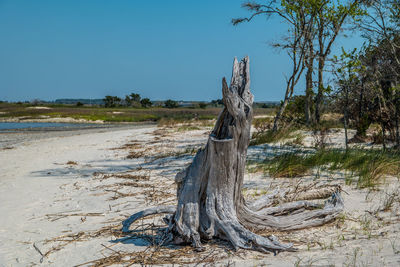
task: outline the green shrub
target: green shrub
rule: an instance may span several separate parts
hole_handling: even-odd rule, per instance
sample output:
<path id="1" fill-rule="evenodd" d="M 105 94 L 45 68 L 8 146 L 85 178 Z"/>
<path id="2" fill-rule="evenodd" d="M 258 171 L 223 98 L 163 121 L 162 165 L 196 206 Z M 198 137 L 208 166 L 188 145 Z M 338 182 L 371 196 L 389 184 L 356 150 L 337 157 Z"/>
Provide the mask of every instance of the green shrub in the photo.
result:
<path id="1" fill-rule="evenodd" d="M 176 101 L 169 99 L 165 101 L 164 106 L 164 107 L 169 108 L 177 108 L 179 106 L 177 101 Z"/>

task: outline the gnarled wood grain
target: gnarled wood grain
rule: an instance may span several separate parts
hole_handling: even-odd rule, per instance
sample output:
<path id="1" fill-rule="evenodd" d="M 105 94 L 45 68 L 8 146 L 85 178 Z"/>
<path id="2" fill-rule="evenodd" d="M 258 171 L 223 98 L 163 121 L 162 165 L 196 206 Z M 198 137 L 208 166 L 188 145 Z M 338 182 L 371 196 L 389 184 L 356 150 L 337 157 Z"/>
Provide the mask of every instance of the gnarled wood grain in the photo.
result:
<path id="1" fill-rule="evenodd" d="M 264 196 L 265 202 L 257 201 L 252 204 L 247 204 L 241 194 L 245 169 L 247 150 L 249 144 L 252 113 L 253 96 L 250 91 L 249 57 L 238 62 L 235 57 L 231 82 L 229 88 L 224 77 L 222 84 L 223 101 L 225 106 L 220 114 L 213 130 L 210 135 L 206 146 L 198 151 L 190 166 L 176 175 L 178 205 L 175 207 L 160 207 L 150 209 L 134 214 L 123 223 L 123 231 L 129 231 L 129 227 L 135 220 L 150 215 L 160 213 L 171 213 L 165 220 L 169 225 L 168 230 L 172 240 L 176 243 L 189 242 L 198 249 L 202 249 L 202 241 L 216 237 L 230 241 L 234 248 L 252 249 L 264 252 L 271 251 L 289 251 L 294 250 L 291 244 L 282 244 L 273 236 L 266 237 L 258 235 L 249 230 L 269 230 L 288 231 L 321 225 L 334 219 L 343 209 L 343 202 L 338 191 L 335 191 L 323 207 L 305 200 L 287 203 L 274 207 L 272 199 L 274 195 Z M 324 192 L 332 193 L 331 189 Z"/>

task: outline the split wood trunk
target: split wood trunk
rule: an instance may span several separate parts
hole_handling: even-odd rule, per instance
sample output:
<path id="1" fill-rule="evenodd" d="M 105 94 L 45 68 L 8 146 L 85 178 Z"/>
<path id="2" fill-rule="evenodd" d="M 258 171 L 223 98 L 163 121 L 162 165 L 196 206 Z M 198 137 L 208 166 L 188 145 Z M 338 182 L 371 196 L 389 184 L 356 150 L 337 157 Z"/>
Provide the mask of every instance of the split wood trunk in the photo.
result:
<path id="1" fill-rule="evenodd" d="M 172 242 L 177 243 L 185 243 L 189 242 L 197 249 L 202 250 L 202 242 L 216 237 L 229 241 L 235 249 L 241 248 L 257 250 L 264 252 L 271 251 L 275 252 L 287 250 L 294 250 L 291 244 L 282 244 L 273 236 L 264 237 L 251 232 L 257 230 L 288 231 L 321 225 L 334 219 L 343 209 L 343 203 L 337 188 L 332 188 L 324 191 L 324 196 L 331 195 L 331 199 L 322 207 L 312 202 L 306 201 L 300 201 L 285 203 L 279 206 L 273 206 L 276 194 L 264 196 L 262 199 L 250 204 L 246 203 L 242 195 L 242 191 L 247 151 L 250 139 L 250 131 L 253 113 L 252 107 L 253 101 L 253 96 L 250 91 L 249 59 L 247 57 L 238 62 L 235 57 L 230 87 L 223 78 L 222 83 L 222 88 L 224 107 L 204 148 L 198 151 L 190 166 L 176 175 L 175 179 L 178 186 L 177 193 L 178 202 L 177 206 L 165 206 L 148 209 L 135 214 L 123 222 L 123 231 L 129 232 L 129 226 L 138 219 L 150 215 L 164 213 L 171 214 L 163 220 L 168 224 L 168 233 Z"/>

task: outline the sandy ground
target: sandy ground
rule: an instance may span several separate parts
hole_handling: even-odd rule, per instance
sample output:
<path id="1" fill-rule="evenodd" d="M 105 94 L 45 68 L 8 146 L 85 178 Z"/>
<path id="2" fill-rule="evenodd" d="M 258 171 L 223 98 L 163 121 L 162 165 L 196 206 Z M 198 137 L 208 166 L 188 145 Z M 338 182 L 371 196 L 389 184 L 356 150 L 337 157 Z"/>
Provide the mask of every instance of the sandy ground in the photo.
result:
<path id="1" fill-rule="evenodd" d="M 294 187 L 300 183 L 321 183 L 340 184 L 344 190 L 345 211 L 339 219 L 325 226 L 289 233 L 273 233 L 283 242 L 292 242 L 299 251 L 274 255 L 241 250 L 234 252 L 224 242 L 213 242 L 206 245 L 206 252 L 196 253 L 189 247 L 172 247 L 148 248 L 156 236 L 152 224 L 160 225 L 158 217 L 142 221 L 131 227 L 151 229 L 134 236 L 123 236 L 119 230 L 121 221 L 131 214 L 147 207 L 175 203 L 175 188 L 173 180 L 176 173 L 190 162 L 197 148 L 206 142 L 209 129 L 182 131 L 146 126 L 100 132 L 81 132 L 75 135 L 55 136 L 18 142 L 10 149 L 0 149 L 0 266 L 65 266 L 107 264 L 126 261 L 134 261 L 149 264 L 165 263 L 170 265 L 184 263 L 214 266 L 400 266 L 400 204 L 395 202 L 387 212 L 381 209 L 391 196 L 400 192 L 398 179 L 388 177 L 379 190 L 375 191 L 357 189 L 354 185 L 345 185 L 345 173 L 317 173 L 301 179 L 273 179 L 262 173 L 247 173 L 244 186 L 247 198 L 255 198 L 279 187 L 284 188 Z M 248 159 L 257 160 L 285 151 L 288 147 L 277 144 L 250 147 Z M 330 138 L 341 143 L 340 130 Z"/>
<path id="2" fill-rule="evenodd" d="M 132 166 L 126 161 L 117 156 L 117 152 L 110 149 L 124 144 L 137 135 L 144 136 L 146 132 L 151 132 L 154 128 L 135 128 L 120 130 L 91 133 L 81 133 L 77 135 L 45 138 L 27 141 L 14 148 L 0 151 L 0 215 L 0 265 L 11 266 L 26 266 L 32 263 L 39 263 L 40 256 L 33 246 L 34 241 L 40 246 L 40 241 L 68 232 L 87 229 L 105 220 L 110 209 L 109 204 L 103 197 L 92 196 L 90 185 L 93 172 L 114 172 L 130 170 Z M 95 254 L 88 251 L 80 256 L 67 255 L 62 253 L 56 257 L 59 263 L 70 265 L 80 263 L 88 257 L 92 259 Z M 60 213 L 83 213 L 94 212 L 99 215 L 87 217 L 87 223 L 83 224 L 81 220 L 84 216 L 75 216 L 62 220 L 55 220 L 47 214 Z M 78 189 L 80 182 L 88 187 L 85 195 Z M 79 166 L 72 165 L 79 161 Z M 72 164 L 68 165 L 69 160 Z"/>
<path id="3" fill-rule="evenodd" d="M 11 149 L 16 146 L 20 144 L 28 143 L 33 140 L 46 139 L 56 137 L 65 137 L 83 134 L 94 133 L 99 133 L 111 131 L 115 131 L 121 129 L 128 129 L 132 128 L 132 124 L 75 124 L 77 125 L 60 127 L 61 126 L 53 127 L 47 127 L 29 128 L 14 130 L 4 130 L 0 131 L 0 149 Z M 146 127 L 152 123 L 142 124 L 136 124 L 135 127 Z"/>

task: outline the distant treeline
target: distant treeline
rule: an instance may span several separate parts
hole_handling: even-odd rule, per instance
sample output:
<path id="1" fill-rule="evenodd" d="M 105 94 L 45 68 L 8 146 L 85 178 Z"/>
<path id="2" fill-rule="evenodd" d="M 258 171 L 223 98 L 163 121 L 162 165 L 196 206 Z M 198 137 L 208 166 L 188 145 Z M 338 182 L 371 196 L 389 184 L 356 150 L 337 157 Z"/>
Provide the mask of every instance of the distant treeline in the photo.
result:
<path id="1" fill-rule="evenodd" d="M 104 100 L 102 99 L 56 99 L 54 102 L 57 104 L 72 104 L 74 105 L 78 103 L 79 102 L 86 105 L 104 105 Z"/>
<path id="2" fill-rule="evenodd" d="M 153 106 L 160 107 L 172 108 L 183 107 L 188 107 L 205 108 L 208 106 L 214 107 L 223 106 L 223 103 L 221 99 L 218 99 L 207 102 L 208 101 L 177 101 L 169 99 L 165 101 L 158 100 L 152 101 L 147 98 L 143 98 L 138 94 L 131 94 L 124 97 L 126 98 L 121 98 L 117 96 L 111 96 L 109 95 L 102 99 L 81 99 L 83 98 L 75 99 L 73 98 L 57 99 L 53 102 L 37 100 L 33 101 L 37 104 L 44 103 L 51 103 L 72 105 L 76 105 L 80 106 L 85 105 L 93 105 L 109 107 L 143 107 L 145 108 Z M 281 102 L 275 101 L 266 101 L 262 102 L 255 102 L 253 107 L 262 108 L 273 108 L 279 106 Z"/>
<path id="3" fill-rule="evenodd" d="M 180 107 L 193 108 L 222 107 L 223 105 L 222 99 L 218 99 L 210 101 L 178 101 L 170 99 L 164 101 L 162 100 L 156 100 L 152 101 L 148 98 L 143 98 L 138 94 L 133 93 L 124 97 L 126 98 L 121 98 L 117 96 L 111 96 L 109 95 L 102 99 L 69 98 L 57 99 L 54 101 L 47 101 L 38 99 L 34 99 L 30 101 L 19 101 L 14 103 L 21 104 L 41 105 L 48 104 L 70 105 L 81 106 L 100 106 L 109 108 L 118 107 L 131 107 L 142 108 L 155 107 L 176 108 Z M 261 102 L 254 102 L 253 104 L 254 108 L 275 108 L 280 106 L 280 102 L 276 101 L 265 101 Z M 0 100 L 0 103 L 7 103 L 9 102 Z"/>

